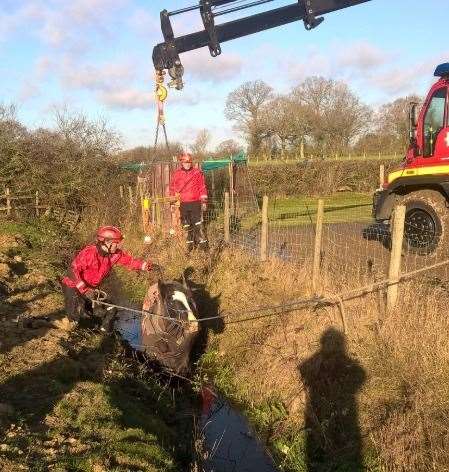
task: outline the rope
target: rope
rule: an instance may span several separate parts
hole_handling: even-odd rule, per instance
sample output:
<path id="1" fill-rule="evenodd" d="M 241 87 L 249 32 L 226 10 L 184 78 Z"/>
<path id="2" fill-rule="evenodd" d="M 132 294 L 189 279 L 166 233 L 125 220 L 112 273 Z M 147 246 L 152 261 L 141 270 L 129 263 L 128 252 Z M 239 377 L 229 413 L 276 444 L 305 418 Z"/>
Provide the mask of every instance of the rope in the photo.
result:
<path id="1" fill-rule="evenodd" d="M 276 305 L 271 305 L 261 306 L 254 309 L 244 312 L 244 315 L 235 319 L 232 313 L 193 320 L 180 321 L 171 317 L 155 314 L 145 310 L 139 310 L 102 301 L 94 301 L 98 304 L 119 309 L 125 311 L 143 316 L 148 315 L 169 321 L 180 325 L 184 324 L 195 323 L 199 324 L 203 322 L 218 320 L 227 320 L 226 324 L 234 324 L 258 320 L 274 316 L 285 313 L 289 313 L 307 308 L 338 304 L 341 308 L 343 302 L 353 299 L 386 287 L 398 284 L 405 280 L 412 278 L 420 274 L 449 264 L 449 259 L 427 267 L 415 270 L 405 274 L 401 275 L 398 279 L 393 281 L 388 279 L 373 283 L 356 289 L 326 297 L 318 297 L 294 300 L 290 302 Z M 269 313 L 257 314 L 264 311 L 269 311 Z"/>

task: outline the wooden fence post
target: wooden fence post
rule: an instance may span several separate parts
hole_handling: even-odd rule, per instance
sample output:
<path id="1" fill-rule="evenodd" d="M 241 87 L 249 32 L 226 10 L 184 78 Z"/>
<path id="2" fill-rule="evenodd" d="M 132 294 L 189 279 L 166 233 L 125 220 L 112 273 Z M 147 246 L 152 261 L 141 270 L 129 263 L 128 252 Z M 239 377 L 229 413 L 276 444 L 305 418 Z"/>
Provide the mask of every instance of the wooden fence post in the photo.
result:
<path id="1" fill-rule="evenodd" d="M 10 194 L 10 190 L 8 187 L 5 189 L 6 199 L 6 215 L 9 216 L 10 216 L 11 212 L 11 203 Z"/>
<path id="2" fill-rule="evenodd" d="M 35 194 L 35 211 L 36 217 L 39 217 L 39 191 L 36 191 Z"/>
<path id="3" fill-rule="evenodd" d="M 268 196 L 265 195 L 263 198 L 262 211 L 262 224 L 261 231 L 260 252 L 260 260 L 264 262 L 267 260 L 268 238 Z"/>
<path id="4" fill-rule="evenodd" d="M 394 309 L 397 303 L 398 293 L 399 292 L 398 287 L 401 265 L 402 247 L 404 232 L 404 228 L 406 209 L 405 205 L 397 205 L 394 210 L 392 238 L 392 243 L 388 276 L 389 283 L 387 289 L 387 304 L 386 308 L 388 313 L 389 312 Z"/>
<path id="5" fill-rule="evenodd" d="M 128 186 L 128 191 L 130 203 L 130 206 L 132 206 L 133 202 L 133 194 L 132 187 L 130 186 Z"/>
<path id="6" fill-rule="evenodd" d="M 322 234 L 324 215 L 324 200 L 320 199 L 318 200 L 317 215 L 315 234 L 315 240 L 313 261 L 312 284 L 312 289 L 315 294 L 317 293 L 319 288 L 320 268 L 321 260 L 322 238 Z"/>
<path id="7" fill-rule="evenodd" d="M 381 164 L 379 170 L 379 188 L 382 188 L 385 180 L 385 168 L 384 164 Z"/>
<path id="8" fill-rule="evenodd" d="M 160 227 L 162 223 L 161 220 L 161 213 L 160 200 L 161 199 L 157 198 L 155 200 L 155 205 L 156 221 L 156 225 L 158 228 Z"/>
<path id="9" fill-rule="evenodd" d="M 123 187 L 121 184 L 119 188 L 120 194 L 120 198 L 122 199 L 124 198 L 124 194 Z"/>
<path id="10" fill-rule="evenodd" d="M 233 217 L 234 213 L 234 171 L 233 162 L 230 162 L 228 166 L 229 176 L 229 182 L 230 202 L 230 213 Z"/>
<path id="11" fill-rule="evenodd" d="M 225 192 L 224 199 L 224 239 L 225 243 L 229 243 L 230 241 L 230 205 L 229 192 Z"/>

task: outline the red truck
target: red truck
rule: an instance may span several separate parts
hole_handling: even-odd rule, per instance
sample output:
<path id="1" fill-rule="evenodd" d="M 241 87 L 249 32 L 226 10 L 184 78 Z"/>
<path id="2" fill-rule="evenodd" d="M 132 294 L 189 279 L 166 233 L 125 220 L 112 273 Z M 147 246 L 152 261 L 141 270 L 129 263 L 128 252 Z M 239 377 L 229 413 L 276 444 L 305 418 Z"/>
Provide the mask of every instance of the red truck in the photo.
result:
<path id="1" fill-rule="evenodd" d="M 434 75 L 439 79 L 431 88 L 418 115 L 418 104 L 411 103 L 409 116 L 410 126 L 410 144 L 402 165 L 388 175 L 386 181 L 374 195 L 373 213 L 377 222 L 389 224 L 395 205 L 403 203 L 406 207 L 405 236 L 405 250 L 420 254 L 429 254 L 447 246 L 449 242 L 449 113 L 449 62 L 437 66 Z"/>

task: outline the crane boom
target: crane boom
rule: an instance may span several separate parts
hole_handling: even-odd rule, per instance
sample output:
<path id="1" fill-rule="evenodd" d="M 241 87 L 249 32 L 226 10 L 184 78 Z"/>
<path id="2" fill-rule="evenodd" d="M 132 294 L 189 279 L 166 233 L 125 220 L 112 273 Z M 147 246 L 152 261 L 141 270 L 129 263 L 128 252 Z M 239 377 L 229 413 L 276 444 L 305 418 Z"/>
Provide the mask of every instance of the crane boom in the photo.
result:
<path id="1" fill-rule="evenodd" d="M 254 0 L 247 5 L 237 7 L 215 13 L 215 9 L 234 2 L 236 0 L 199 0 L 198 5 L 172 12 L 164 10 L 160 13 L 162 34 L 163 32 L 164 42 L 156 45 L 153 51 L 153 61 L 156 71 L 167 70 L 173 80 L 172 84 L 179 90 L 183 87 L 182 79 L 184 71 L 179 55 L 186 52 L 208 46 L 212 56 L 215 57 L 221 54 L 220 43 L 256 33 L 297 21 L 303 21 L 307 30 L 313 29 L 323 21 L 322 15 L 370 1 L 371 0 L 298 0 L 296 3 L 220 24 L 215 25 L 215 17 L 270 2 L 270 0 Z M 178 37 L 175 37 L 170 19 L 174 15 L 181 14 L 195 9 L 199 9 L 203 22 L 204 30 Z"/>

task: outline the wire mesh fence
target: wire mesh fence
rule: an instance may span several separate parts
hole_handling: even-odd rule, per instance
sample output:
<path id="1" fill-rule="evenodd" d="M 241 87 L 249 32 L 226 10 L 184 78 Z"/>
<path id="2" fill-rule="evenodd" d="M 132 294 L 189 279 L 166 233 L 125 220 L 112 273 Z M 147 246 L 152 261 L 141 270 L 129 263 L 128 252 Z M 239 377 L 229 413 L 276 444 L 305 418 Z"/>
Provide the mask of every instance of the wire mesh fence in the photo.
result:
<path id="1" fill-rule="evenodd" d="M 391 270 L 392 244 L 391 224 L 376 223 L 372 216 L 372 195 L 346 191 L 323 197 L 323 214 L 319 215 L 319 198 L 302 196 L 286 197 L 278 196 L 269 198 L 265 208 L 261 196 L 256 196 L 246 166 L 235 165 L 206 173 L 209 196 L 207 210 L 202 214 L 210 240 L 226 240 L 229 244 L 263 260 L 267 258 L 276 258 L 298 267 L 301 273 L 309 271 L 311 277 L 316 278 L 313 267 L 318 267 L 321 274 L 321 285 L 336 291 L 355 288 L 387 279 Z M 401 240 L 400 272 L 407 273 L 426 268 L 433 268 L 425 277 L 441 280 L 448 279 L 449 269 L 447 265 L 432 266 L 449 257 L 444 226 L 434 224 L 421 212 L 413 210 L 407 205 Z M 135 221 L 139 219 L 142 201 L 142 192 L 135 191 L 133 195 L 129 188 L 122 189 L 120 201 L 130 210 Z M 162 234 L 169 232 L 163 216 L 159 221 Z M 162 204 L 169 208 L 171 203 L 163 199 Z M 154 214 L 145 215 L 155 221 Z M 321 226 L 317 235 L 318 222 Z M 182 240 L 182 231 L 178 235 Z"/>
<path id="2" fill-rule="evenodd" d="M 321 271 L 331 280 L 335 290 L 365 285 L 388 278 L 391 262 L 392 233 L 390 224 L 376 223 L 371 215 L 372 207 L 369 196 L 345 194 L 325 198 L 322 220 L 322 234 L 319 246 L 319 264 Z M 306 266 L 312 267 L 317 236 L 316 230 L 317 222 L 318 199 L 306 198 L 272 198 L 269 202 L 267 212 L 267 257 L 281 259 L 296 265 L 302 270 Z M 400 269 L 401 273 L 408 273 L 427 268 L 433 268 L 422 277 L 444 280 L 449 278 L 449 266 L 440 263 L 449 257 L 444 231 L 419 218 L 413 218 L 410 210 L 406 209 L 401 248 Z M 244 211 L 236 212 L 235 216 L 240 224 L 231 227 L 231 244 L 252 254 L 257 257 L 262 257 L 263 245 L 262 214 L 258 206 L 251 205 L 251 199 L 243 198 L 240 206 Z"/>

